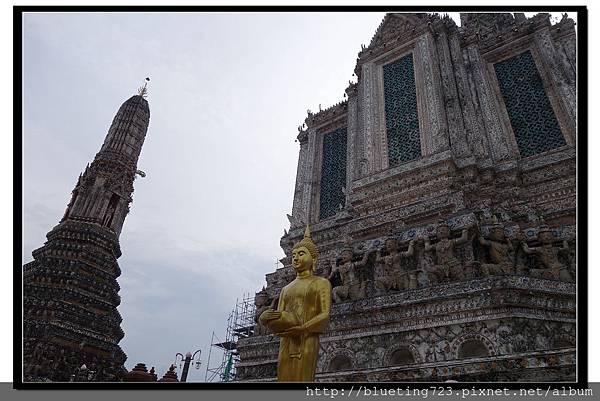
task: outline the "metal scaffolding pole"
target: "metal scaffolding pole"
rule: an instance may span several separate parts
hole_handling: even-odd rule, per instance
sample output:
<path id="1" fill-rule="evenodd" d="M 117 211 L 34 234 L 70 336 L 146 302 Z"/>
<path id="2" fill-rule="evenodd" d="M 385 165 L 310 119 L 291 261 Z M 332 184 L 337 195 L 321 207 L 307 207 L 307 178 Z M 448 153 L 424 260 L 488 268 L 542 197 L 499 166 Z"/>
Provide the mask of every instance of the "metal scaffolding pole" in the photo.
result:
<path id="1" fill-rule="evenodd" d="M 245 294 L 242 299 L 236 299 L 236 303 L 234 309 L 230 312 L 227 323 L 224 341 L 221 341 L 214 331 L 212 333 L 206 372 L 204 380 L 208 382 L 219 381 L 225 382 L 235 380 L 235 369 L 236 365 L 239 361 L 239 354 L 237 350 L 237 343 L 239 339 L 250 337 L 254 331 L 254 321 L 255 307 L 253 297 L 249 294 Z M 211 366 L 211 358 L 213 351 L 221 353 L 219 362 Z"/>

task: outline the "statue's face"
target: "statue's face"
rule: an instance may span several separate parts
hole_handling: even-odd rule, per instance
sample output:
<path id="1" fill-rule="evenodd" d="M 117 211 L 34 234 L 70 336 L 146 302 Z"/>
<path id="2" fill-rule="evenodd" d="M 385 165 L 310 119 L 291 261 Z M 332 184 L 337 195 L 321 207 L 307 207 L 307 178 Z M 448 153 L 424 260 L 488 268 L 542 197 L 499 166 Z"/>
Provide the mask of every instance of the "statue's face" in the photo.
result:
<path id="1" fill-rule="evenodd" d="M 292 250 L 292 264 L 297 273 L 312 269 L 313 263 L 313 259 L 309 251 L 306 247 L 302 246 Z"/>
<path id="2" fill-rule="evenodd" d="M 443 239 L 447 239 L 449 236 L 449 227 L 444 225 L 437 227 L 437 231 L 436 233 L 438 237 L 439 238 Z"/>
<path id="3" fill-rule="evenodd" d="M 352 251 L 348 250 L 343 250 L 341 254 L 341 258 L 343 263 L 351 262 L 353 254 Z"/>
<path id="4" fill-rule="evenodd" d="M 389 252 L 393 252 L 397 251 L 398 245 L 396 240 L 392 239 L 388 239 L 385 243 L 386 251 Z"/>
<path id="5" fill-rule="evenodd" d="M 496 227 L 497 228 L 492 228 L 492 230 L 490 232 L 490 238 L 495 241 L 503 241 L 505 237 L 504 230 L 505 229 Z"/>
<path id="6" fill-rule="evenodd" d="M 551 244 L 553 241 L 553 233 L 548 231 L 546 231 L 539 234 L 539 239 L 541 243 L 546 244 Z"/>
<path id="7" fill-rule="evenodd" d="M 262 294 L 255 296 L 255 305 L 259 307 L 265 305 L 267 301 L 268 297 L 266 295 Z"/>

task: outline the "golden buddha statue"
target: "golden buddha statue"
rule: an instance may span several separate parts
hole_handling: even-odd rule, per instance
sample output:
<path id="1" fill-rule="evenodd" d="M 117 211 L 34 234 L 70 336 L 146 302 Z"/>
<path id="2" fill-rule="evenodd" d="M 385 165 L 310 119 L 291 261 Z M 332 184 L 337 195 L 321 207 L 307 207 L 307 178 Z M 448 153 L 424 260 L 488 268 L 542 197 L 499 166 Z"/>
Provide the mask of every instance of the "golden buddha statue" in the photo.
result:
<path id="1" fill-rule="evenodd" d="M 311 239 L 308 225 L 303 239 L 295 245 L 292 251 L 292 264 L 296 274 L 296 278 L 281 290 L 277 310 L 269 309 L 262 313 L 259 319 L 260 323 L 267 327 L 277 335 L 281 337 L 278 361 L 277 373 L 278 381 L 298 381 L 309 382 L 314 380 L 319 348 L 319 334 L 325 331 L 328 325 L 331 302 L 331 285 L 329 280 L 314 275 L 318 254 L 318 249 Z"/>

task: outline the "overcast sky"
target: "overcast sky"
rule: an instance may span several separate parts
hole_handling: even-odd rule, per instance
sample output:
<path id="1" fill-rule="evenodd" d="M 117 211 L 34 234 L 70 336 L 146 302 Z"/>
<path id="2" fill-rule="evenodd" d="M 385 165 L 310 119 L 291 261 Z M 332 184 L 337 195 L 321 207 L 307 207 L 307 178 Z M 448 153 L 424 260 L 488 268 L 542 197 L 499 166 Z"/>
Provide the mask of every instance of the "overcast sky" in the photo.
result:
<path id="1" fill-rule="evenodd" d="M 120 286 L 122 327 L 126 335 L 120 344 L 127 356 L 126 368 L 131 369 L 138 361 L 155 367 L 161 377 L 179 352 L 202 350 L 202 369 L 190 371 L 189 381 L 203 381 L 212 331 L 223 339 L 228 313 L 245 293 L 255 294 L 265 283 L 264 275 L 275 270 L 275 260 L 284 257 L 278 243 L 291 211 L 299 146 L 294 140 L 309 108 L 314 111 L 340 101 L 352 75 L 360 45 L 369 43 L 384 13 L 252 13 L 129 13 L 27 14 L 24 19 L 23 264 L 31 260 L 31 251 L 43 245 L 46 233 L 61 219 L 78 177 L 100 148 L 112 120 L 120 105 L 142 85 L 144 77 L 149 76 L 150 125 L 137 167 L 148 175 L 135 181 L 134 199 L 120 238 L 122 252 Z M 218 363 L 213 351 L 211 365 Z"/>

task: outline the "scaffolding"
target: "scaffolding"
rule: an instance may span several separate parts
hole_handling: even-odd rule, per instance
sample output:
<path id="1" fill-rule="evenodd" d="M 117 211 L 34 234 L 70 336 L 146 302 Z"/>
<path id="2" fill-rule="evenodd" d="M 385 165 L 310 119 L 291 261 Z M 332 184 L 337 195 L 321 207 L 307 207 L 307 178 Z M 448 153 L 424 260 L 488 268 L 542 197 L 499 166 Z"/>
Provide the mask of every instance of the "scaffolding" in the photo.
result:
<path id="1" fill-rule="evenodd" d="M 236 305 L 229 315 L 227 322 L 227 326 L 225 336 L 223 341 L 216 335 L 214 331 L 212 333 L 205 377 L 205 382 L 211 382 L 218 381 L 225 382 L 235 380 L 235 367 L 237 362 L 239 362 L 239 354 L 237 350 L 237 341 L 242 338 L 250 337 L 253 333 L 255 324 L 254 319 L 255 312 L 254 297 L 249 294 L 244 294 L 242 299 L 236 299 Z M 218 362 L 211 366 L 211 357 L 213 352 L 222 354 Z"/>

